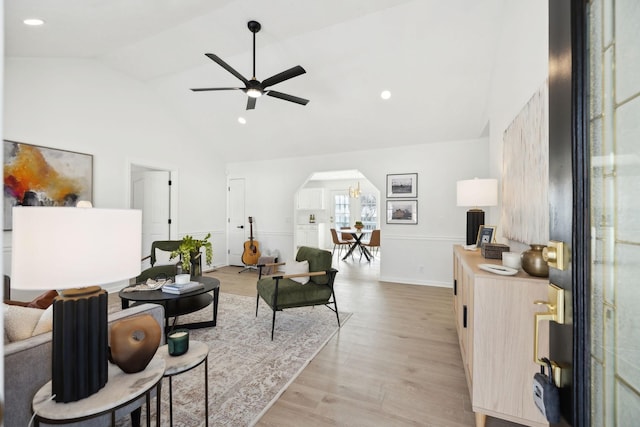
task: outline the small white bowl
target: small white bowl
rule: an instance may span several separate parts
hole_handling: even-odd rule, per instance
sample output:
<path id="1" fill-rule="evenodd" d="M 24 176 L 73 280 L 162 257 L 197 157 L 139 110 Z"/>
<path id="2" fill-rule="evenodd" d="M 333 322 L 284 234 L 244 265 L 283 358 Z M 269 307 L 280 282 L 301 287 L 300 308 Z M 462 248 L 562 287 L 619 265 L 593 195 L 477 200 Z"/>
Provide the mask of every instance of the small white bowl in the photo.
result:
<path id="1" fill-rule="evenodd" d="M 185 284 L 189 282 L 190 280 L 190 274 L 179 274 L 175 276 L 175 283 L 178 284 Z"/>
<path id="2" fill-rule="evenodd" d="M 504 266 L 516 269 L 520 269 L 521 267 L 521 254 L 514 252 L 502 252 L 502 263 Z"/>

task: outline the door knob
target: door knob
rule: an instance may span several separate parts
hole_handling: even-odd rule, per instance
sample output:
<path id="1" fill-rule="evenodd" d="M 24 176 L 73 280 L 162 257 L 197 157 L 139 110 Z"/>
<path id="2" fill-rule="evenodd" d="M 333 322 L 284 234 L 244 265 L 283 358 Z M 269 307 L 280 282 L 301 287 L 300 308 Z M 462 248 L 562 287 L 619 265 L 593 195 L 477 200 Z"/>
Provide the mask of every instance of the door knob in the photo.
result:
<path id="1" fill-rule="evenodd" d="M 567 246 L 564 242 L 551 240 L 545 248 L 543 248 L 542 254 L 543 260 L 547 263 L 549 267 L 554 268 L 565 271 L 568 265 L 569 255 Z"/>
<path id="2" fill-rule="evenodd" d="M 241 225 L 237 226 L 237 228 L 242 229 L 244 228 L 244 225 Z"/>

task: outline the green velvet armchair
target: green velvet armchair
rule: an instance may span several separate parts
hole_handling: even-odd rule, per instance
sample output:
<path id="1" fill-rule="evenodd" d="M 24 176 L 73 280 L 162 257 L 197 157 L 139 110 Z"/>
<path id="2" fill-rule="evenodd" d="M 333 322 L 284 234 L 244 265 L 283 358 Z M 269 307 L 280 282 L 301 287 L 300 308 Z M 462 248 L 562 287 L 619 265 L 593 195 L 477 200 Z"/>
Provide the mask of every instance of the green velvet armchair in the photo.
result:
<path id="1" fill-rule="evenodd" d="M 150 260 L 151 267 L 142 271 L 140 275 L 135 279 L 137 284 L 150 278 L 152 279 L 174 277 L 177 271 L 177 265 L 180 261 L 179 258 L 169 259 L 170 253 L 178 249 L 182 240 L 168 240 L 164 241 L 154 241 L 151 246 L 151 253 L 140 261 Z M 192 257 L 191 262 L 191 273 L 195 276 L 201 275 L 201 257 L 199 252 L 196 257 Z"/>
<path id="2" fill-rule="evenodd" d="M 309 273 L 285 274 L 276 274 L 272 276 L 263 277 L 263 272 L 268 268 L 276 270 L 278 266 L 285 265 L 284 263 L 261 264 L 257 266 L 259 270 L 259 279 L 257 285 L 257 292 L 256 315 L 257 317 L 260 298 L 264 300 L 273 311 L 271 335 L 273 341 L 274 335 L 276 312 L 286 309 L 307 306 L 324 305 L 335 312 L 339 328 L 340 322 L 334 288 L 334 280 L 338 271 L 331 267 L 332 261 L 332 252 L 310 247 L 300 247 L 296 256 L 296 262 L 307 261 L 309 265 Z M 308 276 L 308 283 L 302 284 L 292 279 Z"/>

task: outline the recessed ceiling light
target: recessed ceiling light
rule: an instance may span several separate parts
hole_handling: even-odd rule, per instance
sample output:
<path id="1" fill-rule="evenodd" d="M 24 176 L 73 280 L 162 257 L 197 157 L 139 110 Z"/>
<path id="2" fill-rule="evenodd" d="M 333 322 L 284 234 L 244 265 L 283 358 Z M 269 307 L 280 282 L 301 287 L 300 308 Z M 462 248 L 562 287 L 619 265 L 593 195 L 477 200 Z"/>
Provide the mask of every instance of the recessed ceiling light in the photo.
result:
<path id="1" fill-rule="evenodd" d="M 241 124 L 246 124 L 246 119 L 243 117 L 238 117 L 238 122 Z"/>
<path id="2" fill-rule="evenodd" d="M 387 100 L 391 97 L 391 92 L 387 90 L 383 90 L 380 95 L 382 99 Z"/>
<path id="3" fill-rule="evenodd" d="M 25 25 L 34 26 L 39 26 L 44 24 L 44 22 L 42 19 L 36 18 L 30 18 L 23 20 L 23 22 Z"/>

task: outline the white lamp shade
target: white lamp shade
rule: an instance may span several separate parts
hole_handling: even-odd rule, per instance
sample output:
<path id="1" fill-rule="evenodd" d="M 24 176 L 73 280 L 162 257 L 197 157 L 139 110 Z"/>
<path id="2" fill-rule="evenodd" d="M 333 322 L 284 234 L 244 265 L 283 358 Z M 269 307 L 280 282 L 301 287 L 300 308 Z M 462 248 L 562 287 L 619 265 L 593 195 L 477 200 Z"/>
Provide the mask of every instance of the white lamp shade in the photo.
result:
<path id="1" fill-rule="evenodd" d="M 13 288 L 42 290 L 53 289 L 66 289 L 105 284 L 135 277 L 141 272 L 140 254 L 141 250 L 141 210 L 130 210 L 60 207 L 14 207 L 13 212 L 12 255 L 11 283 Z"/>
<path id="2" fill-rule="evenodd" d="M 480 179 L 476 178 L 471 180 L 463 180 L 457 182 L 457 206 L 473 207 L 488 206 L 497 206 L 497 191 L 498 193 L 497 179 Z"/>

